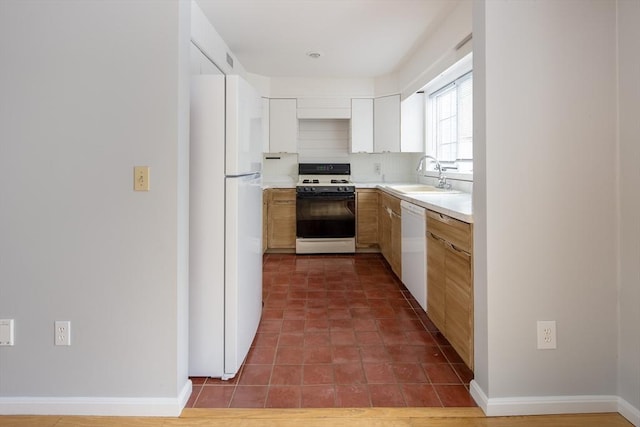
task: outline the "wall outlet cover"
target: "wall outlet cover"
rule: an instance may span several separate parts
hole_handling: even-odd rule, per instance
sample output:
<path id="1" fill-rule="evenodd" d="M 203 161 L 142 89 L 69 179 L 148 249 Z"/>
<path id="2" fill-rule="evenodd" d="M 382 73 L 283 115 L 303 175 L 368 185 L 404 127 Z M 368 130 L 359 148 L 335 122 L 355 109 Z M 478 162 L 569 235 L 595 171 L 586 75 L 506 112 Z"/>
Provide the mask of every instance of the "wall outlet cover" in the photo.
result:
<path id="1" fill-rule="evenodd" d="M 56 346 L 71 346 L 70 333 L 70 321 L 55 321 L 54 332 L 54 340 Z"/>
<path id="2" fill-rule="evenodd" d="M 537 349 L 557 349 L 556 334 L 556 321 L 537 321 Z"/>
<path id="3" fill-rule="evenodd" d="M 0 346 L 14 346 L 14 319 L 0 319 Z"/>

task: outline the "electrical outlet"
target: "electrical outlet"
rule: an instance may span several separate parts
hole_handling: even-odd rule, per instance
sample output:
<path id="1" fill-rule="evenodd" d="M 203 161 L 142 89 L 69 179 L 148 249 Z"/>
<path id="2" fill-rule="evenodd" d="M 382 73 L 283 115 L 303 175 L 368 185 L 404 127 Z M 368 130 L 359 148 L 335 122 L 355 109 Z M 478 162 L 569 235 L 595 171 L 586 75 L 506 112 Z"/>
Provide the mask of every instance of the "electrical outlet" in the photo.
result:
<path id="1" fill-rule="evenodd" d="M 537 349 L 557 349 L 556 336 L 556 321 L 537 321 Z"/>
<path id="2" fill-rule="evenodd" d="M 14 346 L 14 319 L 0 319 L 0 346 Z"/>
<path id="3" fill-rule="evenodd" d="M 56 346 L 71 346 L 70 335 L 70 321 L 55 321 L 54 332 L 54 340 Z"/>
<path id="4" fill-rule="evenodd" d="M 374 163 L 374 171 L 376 175 L 380 175 L 381 173 L 381 163 Z"/>

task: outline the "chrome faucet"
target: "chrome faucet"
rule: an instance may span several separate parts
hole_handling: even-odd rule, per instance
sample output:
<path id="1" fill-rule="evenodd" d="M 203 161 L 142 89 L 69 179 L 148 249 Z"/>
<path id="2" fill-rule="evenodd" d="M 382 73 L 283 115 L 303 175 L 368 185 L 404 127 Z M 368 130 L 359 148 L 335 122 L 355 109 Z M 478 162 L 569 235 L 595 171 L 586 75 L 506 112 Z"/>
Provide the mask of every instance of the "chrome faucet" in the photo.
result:
<path id="1" fill-rule="evenodd" d="M 416 170 L 416 172 L 420 172 L 421 168 L 426 168 L 425 160 L 429 159 L 433 160 L 436 164 L 435 168 L 439 174 L 439 178 L 438 176 L 439 182 L 437 188 L 447 189 L 451 188 L 451 184 L 447 183 L 446 177 L 445 177 L 443 169 L 440 163 L 436 157 L 429 155 L 423 155 L 419 160 Z"/>
<path id="2" fill-rule="evenodd" d="M 440 171 L 441 167 L 439 162 L 436 157 L 429 155 L 423 155 L 419 160 L 416 170 L 416 172 L 420 172 L 421 168 L 426 167 L 426 164 L 423 164 L 426 159 L 432 159 L 436 164 L 436 170 Z"/>

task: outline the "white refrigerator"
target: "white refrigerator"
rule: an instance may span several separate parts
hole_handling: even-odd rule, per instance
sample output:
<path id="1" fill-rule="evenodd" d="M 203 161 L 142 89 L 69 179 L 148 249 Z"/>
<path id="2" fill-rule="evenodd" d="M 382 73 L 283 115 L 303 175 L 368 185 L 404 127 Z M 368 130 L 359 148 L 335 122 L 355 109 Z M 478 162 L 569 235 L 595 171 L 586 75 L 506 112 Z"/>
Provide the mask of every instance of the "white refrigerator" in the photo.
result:
<path id="1" fill-rule="evenodd" d="M 262 192 L 261 183 L 262 141 L 262 101 L 258 92 L 239 76 L 200 75 L 192 77 L 191 94 L 190 148 L 190 240 L 189 375 L 217 377 L 228 380 L 236 375 L 248 352 L 257 330 L 262 310 Z"/>

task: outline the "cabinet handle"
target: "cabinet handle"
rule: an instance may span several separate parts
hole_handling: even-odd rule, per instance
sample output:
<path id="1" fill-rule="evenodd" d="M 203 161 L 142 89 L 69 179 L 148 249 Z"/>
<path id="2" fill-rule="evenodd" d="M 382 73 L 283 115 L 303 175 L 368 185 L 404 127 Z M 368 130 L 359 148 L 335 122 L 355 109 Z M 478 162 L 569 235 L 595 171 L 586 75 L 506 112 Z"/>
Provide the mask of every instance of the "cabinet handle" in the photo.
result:
<path id="1" fill-rule="evenodd" d="M 435 235 L 431 232 L 427 232 L 428 235 L 433 239 L 444 244 L 445 246 L 448 242 L 443 239 Z"/>
<path id="2" fill-rule="evenodd" d="M 467 252 L 463 250 L 448 242 L 447 243 L 448 247 L 449 247 L 454 251 L 461 254 L 468 256 L 470 256 L 471 255 Z"/>

